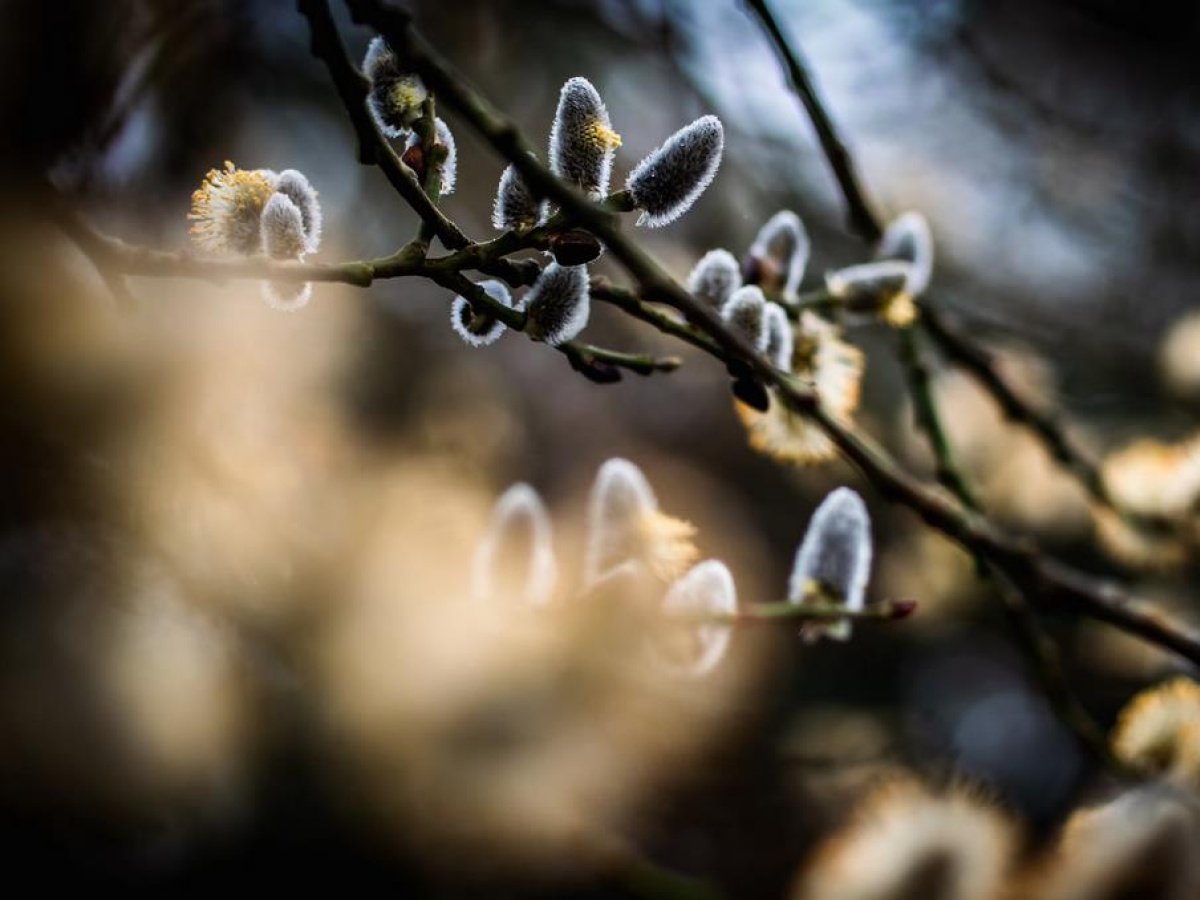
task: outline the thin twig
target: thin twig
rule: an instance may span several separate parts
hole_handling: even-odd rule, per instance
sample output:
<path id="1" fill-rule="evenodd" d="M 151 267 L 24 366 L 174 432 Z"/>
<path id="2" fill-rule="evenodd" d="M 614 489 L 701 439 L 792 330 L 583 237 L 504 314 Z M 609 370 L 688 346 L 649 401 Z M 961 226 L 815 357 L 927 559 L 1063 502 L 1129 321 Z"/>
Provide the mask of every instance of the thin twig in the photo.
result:
<path id="1" fill-rule="evenodd" d="M 1078 479 L 1096 503 L 1121 512 L 1107 488 L 1098 467 L 1083 449 L 1074 444 L 1053 412 L 1038 409 L 1036 405 L 1025 400 L 1001 373 L 990 354 L 976 346 L 933 305 L 922 303 L 922 316 L 928 333 L 945 356 L 977 380 L 996 401 L 1008 419 L 1029 429 L 1059 464 Z"/>
<path id="2" fill-rule="evenodd" d="M 677 356 L 656 357 L 648 354 L 637 354 L 616 351 L 585 343 L 569 342 L 560 346 L 577 365 L 592 367 L 598 363 L 625 369 L 644 376 L 660 372 L 666 373 L 674 371 L 682 365 L 682 360 Z"/>
<path id="3" fill-rule="evenodd" d="M 847 201 L 850 223 L 853 229 L 867 241 L 873 243 L 883 234 L 880 221 L 868 200 L 853 158 L 819 97 L 812 77 L 799 54 L 794 50 L 765 0 L 745 0 L 746 4 L 762 22 L 785 68 L 794 91 L 804 106 L 816 132 L 824 153 Z"/>
<path id="4" fill-rule="evenodd" d="M 352 61 L 340 37 L 328 3 L 324 0 L 298 0 L 298 10 L 309 21 L 312 54 L 323 62 L 349 116 L 358 140 L 358 160 L 361 164 L 378 166 L 395 190 L 431 228 L 448 249 L 454 250 L 465 246 L 471 242 L 462 231 L 441 212 L 425 193 L 415 173 L 405 165 L 382 133 L 367 108 L 366 99 L 370 84 Z"/>
<path id="5" fill-rule="evenodd" d="M 1124 773 L 1124 768 L 1113 755 L 1103 732 L 1072 690 L 1064 671 L 1059 647 L 1043 627 L 1021 591 L 1006 575 L 981 556 L 976 556 L 978 572 L 996 588 L 1011 626 L 1048 701 L 1062 722 L 1074 735 L 1084 749 L 1112 770 Z M 921 324 L 920 320 L 911 327 L 900 330 L 901 358 L 906 371 L 918 426 L 925 432 L 934 454 L 938 479 L 966 508 L 979 512 L 982 508 L 957 462 L 952 442 L 943 422 L 921 343 Z"/>

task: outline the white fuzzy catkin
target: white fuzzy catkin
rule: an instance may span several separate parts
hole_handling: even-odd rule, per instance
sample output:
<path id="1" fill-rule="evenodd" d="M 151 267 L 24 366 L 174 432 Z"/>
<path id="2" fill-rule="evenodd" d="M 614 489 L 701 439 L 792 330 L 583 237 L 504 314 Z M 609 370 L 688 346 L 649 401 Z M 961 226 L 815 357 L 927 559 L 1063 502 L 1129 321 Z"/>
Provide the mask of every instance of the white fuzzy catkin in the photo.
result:
<path id="1" fill-rule="evenodd" d="M 872 555 L 870 520 L 865 504 L 857 493 L 843 486 L 831 492 L 820 505 L 814 514 L 795 558 L 789 585 L 788 600 L 801 605 L 812 587 L 831 594 L 849 611 L 861 611 L 864 607 Z M 843 641 L 851 635 L 851 622 L 843 620 L 820 629 L 832 637 Z"/>
<path id="2" fill-rule="evenodd" d="M 783 307 L 773 302 L 767 302 L 763 319 L 766 338 L 764 352 L 776 367 L 787 372 L 791 371 L 794 346 L 794 340 L 792 326 Z"/>
<path id="3" fill-rule="evenodd" d="M 539 494 L 528 484 L 518 483 L 506 490 L 498 500 L 493 510 L 487 532 L 475 555 L 472 571 L 473 594 L 478 600 L 499 599 L 515 600 L 533 606 L 544 606 L 550 602 L 556 585 L 558 570 L 554 551 L 551 519 Z"/>
<path id="4" fill-rule="evenodd" d="M 932 234 L 927 220 L 921 213 L 910 211 L 900 215 L 887 226 L 876 251 L 876 258 L 882 260 L 888 259 L 905 261 L 911 264 L 903 290 L 911 297 L 917 297 L 927 289 L 932 277 L 934 250 Z"/>
<path id="5" fill-rule="evenodd" d="M 435 117 L 436 142 L 446 148 L 446 156 L 441 165 L 441 174 L 439 190 L 441 196 L 448 196 L 454 192 L 457 182 L 457 147 L 453 134 L 446 123 L 439 117 Z M 405 144 L 406 150 L 419 143 L 420 139 L 415 131 L 408 135 Z"/>
<path id="6" fill-rule="evenodd" d="M 368 110 L 384 134 L 389 137 L 396 138 L 406 134 L 421 115 L 422 105 L 428 97 L 428 92 L 420 78 L 415 74 L 402 71 L 395 53 L 382 37 L 378 36 L 370 43 L 363 62 L 363 70 L 371 85 L 367 100 Z"/>
<path id="7" fill-rule="evenodd" d="M 305 175 L 297 170 L 289 169 L 280 173 L 275 184 L 276 193 L 285 196 L 293 202 L 301 213 L 304 235 L 304 255 L 318 252 L 322 236 L 323 218 L 317 193 Z"/>
<path id="8" fill-rule="evenodd" d="M 696 565 L 671 585 L 662 603 L 666 615 L 735 615 L 737 611 L 736 586 L 729 570 L 721 561 L 707 560 Z M 716 623 L 699 623 L 692 628 L 693 646 L 689 648 L 685 658 L 679 658 L 679 653 L 668 656 L 660 651 L 655 655 L 659 664 L 674 674 L 690 677 L 700 677 L 715 669 L 727 652 L 732 636 L 731 625 Z"/>
<path id="9" fill-rule="evenodd" d="M 492 222 L 495 229 L 502 231 L 531 228 L 542 219 L 544 202 L 535 199 L 516 168 L 511 164 L 503 171 L 498 187 L 493 209 Z"/>
<path id="10" fill-rule="evenodd" d="M 767 335 L 765 317 L 767 302 L 760 288 L 756 286 L 744 286 L 733 293 L 721 310 L 722 317 L 730 326 L 744 337 L 760 352 L 765 351 L 767 344 Z"/>
<path id="11" fill-rule="evenodd" d="M 609 114 L 597 90 L 586 78 L 576 77 L 568 80 L 562 87 L 549 141 L 549 159 L 551 171 L 580 188 L 597 200 L 607 194 L 615 148 L 620 145 L 620 139 L 612 129 Z"/>
<path id="12" fill-rule="evenodd" d="M 721 162 L 724 142 L 723 125 L 716 116 L 708 114 L 678 131 L 637 165 L 627 178 L 626 187 L 632 197 L 636 208 L 643 211 L 636 224 L 651 227 L 660 227 L 673 221 L 689 209 L 713 180 Z"/>
<path id="13" fill-rule="evenodd" d="M 599 469 L 590 494 L 587 515 L 587 539 L 584 562 L 584 584 L 594 583 L 607 572 L 638 557 L 638 522 L 644 515 L 658 510 L 658 501 L 646 477 L 638 466 L 624 458 L 612 458 L 605 462 Z"/>
<path id="14" fill-rule="evenodd" d="M 274 193 L 264 207 L 260 221 L 261 241 L 264 250 L 271 258 L 283 260 L 300 258 L 306 250 L 307 243 L 301 210 L 289 197 L 281 193 Z M 272 309 L 285 312 L 295 312 L 305 307 L 311 298 L 312 288 L 310 283 L 263 281 L 261 294 Z"/>
<path id="15" fill-rule="evenodd" d="M 281 260 L 298 259 L 306 252 L 307 243 L 301 210 L 289 197 L 281 193 L 275 193 L 268 200 L 263 210 L 260 220 L 261 241 L 264 252 L 272 258 Z"/>
<path id="16" fill-rule="evenodd" d="M 732 293 L 742 287 L 742 277 L 739 263 L 729 251 L 722 249 L 713 249 L 706 253 L 696 264 L 689 275 L 687 282 L 687 290 L 695 297 L 711 307 L 718 310 L 727 302 Z"/>
<path id="17" fill-rule="evenodd" d="M 913 263 L 901 260 L 881 260 L 856 265 L 826 273 L 825 282 L 827 291 L 835 297 L 851 302 L 877 298 L 905 291 L 912 278 Z"/>
<path id="18" fill-rule="evenodd" d="M 506 331 L 506 324 L 484 311 L 476 312 L 466 298 L 460 295 L 455 298 L 451 306 L 451 325 L 464 342 L 473 347 L 480 347 L 492 344 Z M 507 286 L 502 282 L 495 280 L 479 282 L 478 287 L 498 302 L 508 307 L 512 306 L 511 295 Z"/>
<path id="19" fill-rule="evenodd" d="M 798 289 L 806 268 L 810 254 L 810 239 L 801 219 L 793 211 L 781 210 L 774 215 L 761 227 L 748 253 L 759 263 L 761 283 L 767 290 L 780 292 L 786 297 L 793 297 Z"/>
<path id="20" fill-rule="evenodd" d="M 579 334 L 587 324 L 590 312 L 589 280 L 586 266 L 565 267 L 552 262 L 543 271 L 522 303 L 528 318 L 526 332 L 530 337 L 554 346 L 571 340 Z"/>

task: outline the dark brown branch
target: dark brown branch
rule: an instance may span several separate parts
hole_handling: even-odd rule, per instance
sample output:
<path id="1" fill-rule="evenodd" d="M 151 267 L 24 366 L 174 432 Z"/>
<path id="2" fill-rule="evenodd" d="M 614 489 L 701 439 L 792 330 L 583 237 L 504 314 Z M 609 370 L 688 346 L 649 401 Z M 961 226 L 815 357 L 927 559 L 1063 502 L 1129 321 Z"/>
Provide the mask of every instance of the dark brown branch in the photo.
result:
<path id="1" fill-rule="evenodd" d="M 820 99 L 812 77 L 799 54 L 791 46 L 778 21 L 765 0 L 745 0 L 747 6 L 759 18 L 787 72 L 792 88 L 804 106 L 817 134 L 819 141 L 847 202 L 850 224 L 853 230 L 869 242 L 874 243 L 882 234 L 881 224 L 867 197 L 852 156 Z"/>
<path id="2" fill-rule="evenodd" d="M 1114 510 L 1116 505 L 1103 480 L 1098 467 L 1083 449 L 1075 445 L 1053 413 L 1039 410 L 1034 404 L 1027 402 L 1000 372 L 990 354 L 976 346 L 948 321 L 944 314 L 930 304 L 922 304 L 922 317 L 928 333 L 944 355 L 971 375 L 995 400 L 1007 418 L 1029 429 L 1045 447 L 1055 460 L 1078 479 L 1095 501 Z"/>
<path id="3" fill-rule="evenodd" d="M 976 555 L 977 572 L 996 588 L 1012 629 L 1049 703 L 1083 749 L 1114 771 L 1123 771 L 1122 767 L 1110 751 L 1105 735 L 1071 689 L 1063 668 L 1059 647 L 1046 631 L 1020 589 L 1001 571 L 984 557 Z M 922 346 L 922 324 L 919 320 L 913 327 L 901 330 L 901 359 L 905 367 L 917 423 L 925 433 L 935 457 L 938 479 L 967 509 L 982 513 L 982 508 L 958 464 L 951 439 L 945 428 L 933 388 L 932 379 Z"/>

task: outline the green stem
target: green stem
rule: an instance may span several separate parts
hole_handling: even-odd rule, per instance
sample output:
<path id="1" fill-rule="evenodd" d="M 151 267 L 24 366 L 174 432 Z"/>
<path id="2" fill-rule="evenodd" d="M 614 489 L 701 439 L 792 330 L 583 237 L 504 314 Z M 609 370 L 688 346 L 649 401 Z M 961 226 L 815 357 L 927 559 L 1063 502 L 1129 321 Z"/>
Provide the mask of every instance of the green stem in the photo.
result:
<path id="1" fill-rule="evenodd" d="M 1006 575 L 981 555 L 975 554 L 976 567 L 981 576 L 996 588 L 1013 632 L 1044 694 L 1060 720 L 1074 736 L 1083 750 L 1115 772 L 1125 775 L 1128 771 L 1113 755 L 1103 732 L 1072 690 L 1063 668 L 1059 647 L 1043 627 L 1023 594 Z M 922 328 L 919 320 L 913 326 L 900 330 L 901 358 L 905 368 L 918 425 L 926 435 L 934 454 L 938 479 L 968 509 L 980 513 L 981 507 L 956 459 L 952 442 L 942 420 L 931 377 L 921 344 Z"/>

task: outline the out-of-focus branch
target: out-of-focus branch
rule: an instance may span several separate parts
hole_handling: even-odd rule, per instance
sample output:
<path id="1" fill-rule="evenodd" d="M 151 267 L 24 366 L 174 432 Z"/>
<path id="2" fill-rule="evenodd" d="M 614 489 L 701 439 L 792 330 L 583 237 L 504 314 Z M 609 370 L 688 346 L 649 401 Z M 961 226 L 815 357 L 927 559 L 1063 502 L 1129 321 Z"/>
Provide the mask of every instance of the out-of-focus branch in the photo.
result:
<path id="1" fill-rule="evenodd" d="M 976 555 L 977 569 L 997 590 L 1014 633 L 1024 652 L 1046 698 L 1062 722 L 1075 736 L 1082 747 L 1111 770 L 1124 773 L 1125 767 L 1112 755 L 1103 732 L 1072 690 L 1064 672 L 1059 647 L 1042 626 L 1021 590 L 1001 571 L 984 557 Z M 934 455 L 938 480 L 968 509 L 979 512 L 982 508 L 957 462 L 952 441 L 945 427 L 933 388 L 931 374 L 923 352 L 921 321 L 900 331 L 900 356 L 905 368 L 917 423 L 926 435 Z"/>
<path id="2" fill-rule="evenodd" d="M 591 284 L 591 297 L 621 309 L 633 317 L 653 326 L 662 333 L 675 337 L 718 357 L 722 351 L 708 336 L 686 324 L 681 322 L 642 300 L 636 293 L 613 285 L 604 277 L 593 277 Z"/>
<path id="3" fill-rule="evenodd" d="M 1102 478 L 1098 467 L 1083 449 L 1075 445 L 1054 413 L 1037 409 L 1036 405 L 1026 401 L 1001 373 L 990 354 L 975 345 L 932 304 L 922 304 L 922 315 L 927 332 L 945 356 L 977 380 L 997 403 L 1007 418 L 1029 429 L 1059 464 L 1078 479 L 1095 501 L 1120 513 Z"/>
<path id="4" fill-rule="evenodd" d="M 851 227 L 868 242 L 875 242 L 882 234 L 881 224 L 869 201 L 852 156 L 820 99 L 811 76 L 801 56 L 791 46 L 779 23 L 765 0 L 745 0 L 746 5 L 760 20 L 768 34 L 787 72 L 792 88 L 804 106 L 813 125 L 823 150 L 846 199 Z"/>
<path id="5" fill-rule="evenodd" d="M 798 604 L 790 602 L 761 603 L 753 604 L 729 618 L 741 624 L 753 623 L 772 624 L 793 624 L 806 622 L 855 621 L 896 621 L 908 618 L 917 610 L 917 604 L 912 601 L 887 600 L 877 605 L 850 612 L 839 603 L 808 603 Z"/>
<path id="6" fill-rule="evenodd" d="M 922 350 L 919 324 L 899 330 L 900 356 L 905 368 L 914 409 L 914 416 L 919 427 L 925 432 L 934 455 L 937 480 L 950 490 L 966 508 L 978 511 L 980 506 L 957 462 L 949 436 L 944 427 L 933 389 L 932 377 Z"/>
<path id="7" fill-rule="evenodd" d="M 617 227 L 612 213 L 565 184 L 527 152 L 529 145 L 512 121 L 472 88 L 413 27 L 410 14 L 378 0 L 345 0 L 354 18 L 380 32 L 447 107 L 455 110 L 521 173 L 531 190 L 554 201 L 582 227 L 594 233 L 639 284 L 641 300 L 673 306 L 717 345 L 711 354 L 775 388 L 792 408 L 811 417 L 848 459 L 859 467 L 881 493 L 910 507 L 927 522 L 974 553 L 982 553 L 1043 602 L 1074 609 L 1166 647 L 1200 665 L 1200 637 L 1115 584 L 1083 573 L 1041 552 L 1033 542 L 1007 534 L 984 517 L 956 505 L 902 470 L 881 447 L 825 410 L 814 391 L 789 374 L 777 369 L 741 336 L 727 328 L 716 312 L 699 303 Z"/>

